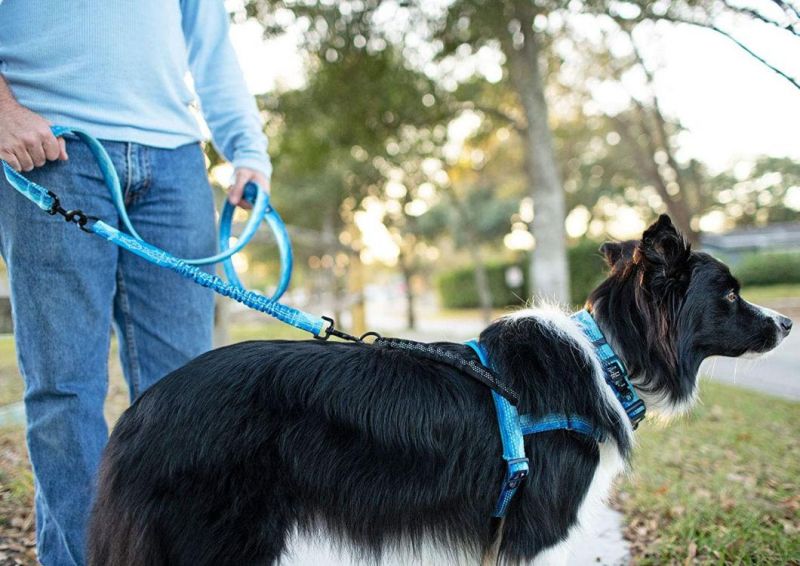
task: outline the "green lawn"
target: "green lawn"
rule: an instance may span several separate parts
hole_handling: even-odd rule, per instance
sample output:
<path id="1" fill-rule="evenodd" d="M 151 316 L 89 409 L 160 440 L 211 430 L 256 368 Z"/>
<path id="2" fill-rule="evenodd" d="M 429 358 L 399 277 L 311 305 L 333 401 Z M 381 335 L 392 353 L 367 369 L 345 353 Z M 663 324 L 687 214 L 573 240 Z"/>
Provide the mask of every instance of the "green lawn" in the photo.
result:
<path id="1" fill-rule="evenodd" d="M 665 427 L 647 422 L 639 429 L 632 473 L 622 484 L 619 501 L 629 523 L 626 535 L 634 540 L 634 550 L 641 564 L 683 563 L 687 558 L 714 564 L 786 564 L 800 560 L 800 405 L 717 383 L 703 382 L 701 388 L 701 402 L 691 415 Z"/>
<path id="2" fill-rule="evenodd" d="M 307 340 L 312 337 L 306 332 L 294 328 L 285 324 L 251 324 L 232 325 L 230 333 L 232 342 L 238 342 L 250 340 L 270 340 L 274 339 L 297 340 Z"/>
<path id="3" fill-rule="evenodd" d="M 800 284 L 785 284 L 781 285 L 764 286 L 748 287 L 742 288 L 742 296 L 748 300 L 756 303 L 767 302 L 778 299 L 796 298 L 800 298 Z"/>

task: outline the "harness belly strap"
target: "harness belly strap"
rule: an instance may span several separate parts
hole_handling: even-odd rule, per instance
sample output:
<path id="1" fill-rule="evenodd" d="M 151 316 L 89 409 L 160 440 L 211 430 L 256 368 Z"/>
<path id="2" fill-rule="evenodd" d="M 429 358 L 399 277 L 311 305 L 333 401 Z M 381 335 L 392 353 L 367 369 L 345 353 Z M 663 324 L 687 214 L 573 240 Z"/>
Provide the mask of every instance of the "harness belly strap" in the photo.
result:
<path id="1" fill-rule="evenodd" d="M 590 436 L 598 440 L 602 440 L 602 432 L 597 430 L 585 418 L 559 414 L 550 414 L 538 418 L 528 414 L 520 415 L 515 407 L 505 398 L 494 391 L 492 391 L 503 451 L 502 457 L 506 461 L 507 471 L 493 515 L 496 519 L 504 517 L 509 505 L 521 483 L 529 475 L 529 461 L 525 454 L 523 437 L 527 435 L 557 430 L 568 430 Z M 491 365 L 486 349 L 476 340 L 465 342 L 478 356 L 483 365 L 491 369 Z"/>

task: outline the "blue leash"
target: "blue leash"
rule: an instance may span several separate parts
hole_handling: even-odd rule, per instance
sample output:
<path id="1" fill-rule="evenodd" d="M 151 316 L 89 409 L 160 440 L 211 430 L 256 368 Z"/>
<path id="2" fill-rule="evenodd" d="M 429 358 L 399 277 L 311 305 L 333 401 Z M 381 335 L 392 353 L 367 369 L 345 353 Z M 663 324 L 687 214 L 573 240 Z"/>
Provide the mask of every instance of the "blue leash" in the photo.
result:
<path id="1" fill-rule="evenodd" d="M 333 320 L 327 317 L 318 317 L 278 302 L 290 284 L 293 261 L 290 239 L 284 223 L 275 209 L 270 205 L 269 194 L 255 184 L 249 182 L 243 197 L 254 205 L 251 216 L 235 246 L 229 247 L 234 206 L 226 200 L 221 217 L 219 235 L 221 252 L 209 257 L 192 259 L 179 258 L 144 241 L 137 233 L 128 216 L 119 179 L 112 162 L 103 146 L 91 135 L 80 129 L 52 126 L 54 136 L 75 135 L 88 146 L 100 169 L 127 234 L 79 210 L 65 210 L 56 194 L 22 176 L 4 161 L 0 161 L 7 181 L 18 191 L 42 209 L 53 215 L 59 214 L 85 231 L 99 236 L 155 264 L 173 271 L 221 294 L 297 328 L 311 333 L 316 338 L 325 339 L 332 335 L 340 336 L 344 334 L 334 328 Z M 254 235 L 262 221 L 269 225 L 277 241 L 281 260 L 281 273 L 278 285 L 273 295 L 268 297 L 244 288 L 237 275 L 231 258 L 245 247 Z M 196 266 L 212 264 L 222 262 L 228 281 L 204 271 Z"/>

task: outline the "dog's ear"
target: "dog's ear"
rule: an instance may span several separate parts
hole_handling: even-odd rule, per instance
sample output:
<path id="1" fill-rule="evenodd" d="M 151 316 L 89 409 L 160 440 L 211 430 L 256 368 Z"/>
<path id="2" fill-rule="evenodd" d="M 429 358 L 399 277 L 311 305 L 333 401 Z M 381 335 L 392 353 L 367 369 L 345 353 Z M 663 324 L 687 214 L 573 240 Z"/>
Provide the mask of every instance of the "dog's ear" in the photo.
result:
<path id="1" fill-rule="evenodd" d="M 644 232 L 635 253 L 635 260 L 644 265 L 646 278 L 654 287 L 666 286 L 663 291 L 677 283 L 682 283 L 688 281 L 689 273 L 689 261 L 691 253 L 690 245 L 674 226 L 669 216 L 663 214 Z"/>
<path id="2" fill-rule="evenodd" d="M 604 242 L 598 251 L 604 256 L 605 260 L 609 267 L 613 267 L 622 255 L 622 244 L 617 242 Z"/>
<path id="3" fill-rule="evenodd" d="M 622 242 L 607 242 L 601 245 L 599 249 L 600 252 L 604 257 L 609 267 L 613 268 L 620 260 L 628 260 L 632 259 L 637 242 L 635 241 L 624 241 Z"/>

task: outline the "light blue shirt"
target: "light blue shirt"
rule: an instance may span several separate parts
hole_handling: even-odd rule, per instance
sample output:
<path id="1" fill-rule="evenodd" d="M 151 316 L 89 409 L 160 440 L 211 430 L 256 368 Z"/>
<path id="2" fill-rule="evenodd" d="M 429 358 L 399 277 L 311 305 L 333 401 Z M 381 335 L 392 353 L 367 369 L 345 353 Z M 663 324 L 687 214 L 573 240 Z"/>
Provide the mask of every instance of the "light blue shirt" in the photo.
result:
<path id="1" fill-rule="evenodd" d="M 221 0 L 0 0 L 0 71 L 19 103 L 56 124 L 81 128 L 101 139 L 125 141 L 169 149 L 204 138 L 191 107 L 198 105 L 210 129 L 215 147 L 236 167 L 249 167 L 270 175 L 271 168 L 261 119 L 253 97 L 249 94 L 228 35 L 228 15 Z M 191 75 L 194 91 L 186 83 Z"/>

